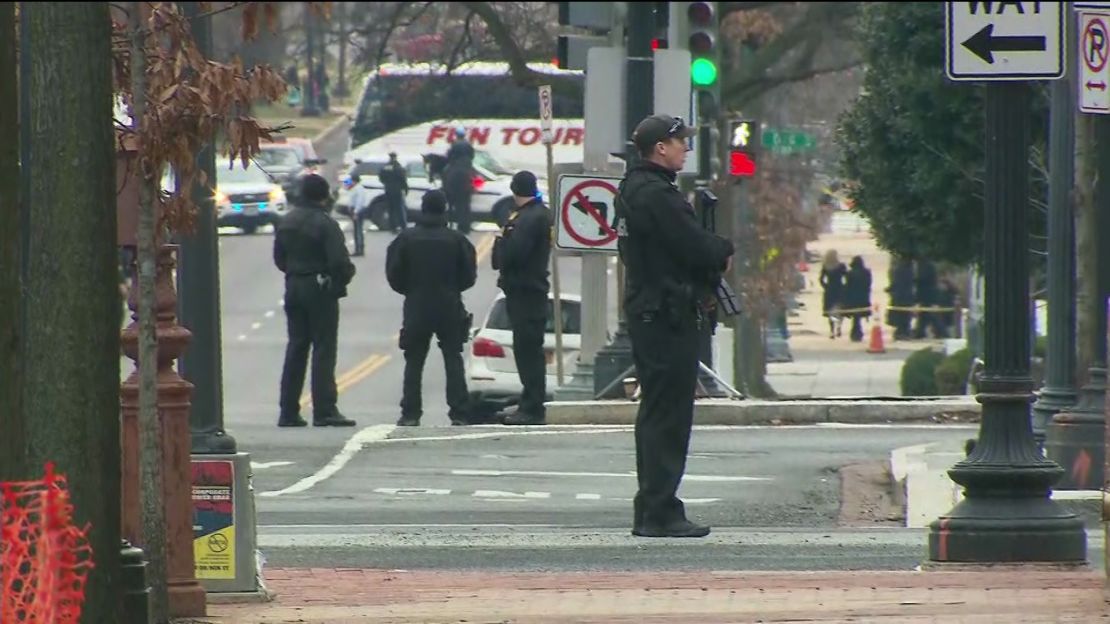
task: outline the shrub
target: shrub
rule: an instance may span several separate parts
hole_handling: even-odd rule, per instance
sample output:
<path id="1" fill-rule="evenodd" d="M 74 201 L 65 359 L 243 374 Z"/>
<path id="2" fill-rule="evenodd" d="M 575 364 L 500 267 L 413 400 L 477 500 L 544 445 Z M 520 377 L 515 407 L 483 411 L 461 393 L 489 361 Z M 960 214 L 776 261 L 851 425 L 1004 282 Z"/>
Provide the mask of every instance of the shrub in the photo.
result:
<path id="1" fill-rule="evenodd" d="M 904 362 L 901 374 L 901 390 L 903 396 L 934 396 L 938 394 L 935 379 L 935 368 L 946 358 L 943 354 L 930 348 L 925 348 L 911 354 Z"/>
<path id="2" fill-rule="evenodd" d="M 967 381 L 972 362 L 972 355 L 970 350 L 965 348 L 946 357 L 936 368 L 934 372 L 935 387 L 939 395 L 962 395 L 967 394 Z"/>

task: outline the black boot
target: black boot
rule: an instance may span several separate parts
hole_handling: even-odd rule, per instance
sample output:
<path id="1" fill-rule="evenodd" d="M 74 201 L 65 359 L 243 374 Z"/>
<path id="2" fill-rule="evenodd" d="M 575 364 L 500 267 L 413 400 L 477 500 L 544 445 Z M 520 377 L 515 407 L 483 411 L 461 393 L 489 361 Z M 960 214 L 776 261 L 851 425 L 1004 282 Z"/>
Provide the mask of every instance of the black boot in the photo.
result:
<path id="1" fill-rule="evenodd" d="M 304 427 L 309 424 L 298 414 L 284 414 L 284 413 L 279 416 L 278 425 L 280 427 Z"/>
<path id="2" fill-rule="evenodd" d="M 327 426 L 334 427 L 350 427 L 356 425 L 356 421 L 346 418 L 337 409 L 323 414 L 314 414 L 313 425 L 317 427 L 323 427 Z"/>

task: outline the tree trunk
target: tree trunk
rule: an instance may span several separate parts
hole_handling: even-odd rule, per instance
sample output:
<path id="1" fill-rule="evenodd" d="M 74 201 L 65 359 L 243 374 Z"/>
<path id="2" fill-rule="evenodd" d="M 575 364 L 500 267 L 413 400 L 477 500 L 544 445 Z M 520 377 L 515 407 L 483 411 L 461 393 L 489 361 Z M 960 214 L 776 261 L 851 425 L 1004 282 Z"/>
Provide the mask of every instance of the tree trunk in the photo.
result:
<path id="1" fill-rule="evenodd" d="M 1086 383 L 1089 369 L 1093 362 L 1097 340 L 1106 338 L 1096 336 L 1095 299 L 1098 295 L 1097 270 L 1097 249 L 1099 234 L 1097 227 L 1094 197 L 1094 186 L 1098 173 L 1096 167 L 1094 129 L 1094 117 L 1086 114 L 1078 114 L 1075 126 L 1076 138 L 1075 188 L 1076 232 L 1076 296 L 1077 330 L 1076 340 L 1077 358 L 1076 365 L 1077 387 Z"/>
<path id="2" fill-rule="evenodd" d="M 78 526 L 88 523 L 95 562 L 87 587 L 82 621 L 90 624 L 123 621 L 117 609 L 119 596 L 120 506 L 119 306 L 116 243 L 115 149 L 111 120 L 113 116 L 109 3 L 21 2 L 21 37 L 26 37 L 24 80 L 30 96 L 29 123 L 23 129 L 34 148 L 22 165 L 29 167 L 29 223 L 24 288 L 27 324 L 22 358 L 28 467 L 40 475 L 44 462 L 54 461 L 58 471 L 68 477 Z"/>
<path id="3" fill-rule="evenodd" d="M 20 407 L 20 309 L 22 298 L 20 291 L 20 248 L 19 136 L 15 12 L 15 2 L 0 2 L 0 137 L 6 137 L 0 144 L 0 432 L 0 482 L 23 472 L 24 460 L 25 436 Z"/>
<path id="4" fill-rule="evenodd" d="M 340 98 L 345 98 L 349 96 L 350 92 L 347 85 L 347 47 L 349 34 L 347 28 L 348 23 L 346 18 L 347 8 L 347 2 L 338 2 L 336 5 L 336 18 L 338 30 L 338 54 L 337 83 L 333 93 Z"/>
<path id="5" fill-rule="evenodd" d="M 153 188 L 145 170 L 140 169 L 138 182 L 139 192 L 139 211 L 137 229 L 138 256 L 139 372 L 139 444 L 142 521 L 142 545 L 148 560 L 147 578 L 151 588 L 150 601 L 150 617 L 153 624 L 166 624 L 169 620 L 169 602 L 167 582 L 165 511 L 164 504 L 162 431 L 157 402 L 157 343 L 155 331 L 155 280 L 158 241 Z M 145 34 L 141 33 L 143 2 L 132 2 L 130 6 L 129 32 L 132 38 L 131 53 L 131 80 L 133 129 L 137 135 L 142 136 L 147 122 Z M 148 147 L 140 144 L 140 152 Z"/>

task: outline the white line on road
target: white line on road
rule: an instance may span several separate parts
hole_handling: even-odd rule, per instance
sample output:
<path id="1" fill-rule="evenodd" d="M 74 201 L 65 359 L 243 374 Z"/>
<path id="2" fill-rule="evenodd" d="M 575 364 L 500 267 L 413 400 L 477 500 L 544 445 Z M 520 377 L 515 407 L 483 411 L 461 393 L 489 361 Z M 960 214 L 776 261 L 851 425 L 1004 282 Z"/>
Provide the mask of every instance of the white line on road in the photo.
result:
<path id="1" fill-rule="evenodd" d="M 261 322 L 254 322 L 251 326 L 251 330 L 256 330 L 260 328 L 261 326 Z"/>
<path id="2" fill-rule="evenodd" d="M 251 468 L 254 470 L 263 470 L 274 467 L 278 467 L 291 465 L 295 462 L 287 461 L 274 461 L 270 462 L 251 462 Z"/>
<path id="3" fill-rule="evenodd" d="M 357 432 L 348 440 L 341 451 L 325 466 L 314 474 L 301 480 L 289 487 L 281 490 L 262 492 L 258 496 L 273 497 L 306 491 L 337 473 L 366 445 L 378 443 L 467 440 L 496 438 L 519 436 L 573 434 L 585 433 L 590 434 L 621 433 L 622 429 L 605 428 L 564 430 L 512 430 L 502 427 L 495 433 L 462 434 L 450 436 L 407 437 L 395 438 L 387 437 L 397 428 L 393 425 L 374 425 Z"/>
<path id="4" fill-rule="evenodd" d="M 462 476 L 530 476 L 577 477 L 636 477 L 636 472 L 574 472 L 552 471 L 502 470 L 456 469 L 451 471 L 451 475 Z M 760 481 L 771 481 L 769 477 L 732 476 L 716 475 L 687 475 L 682 476 L 684 481 L 718 482 Z"/>
<path id="5" fill-rule="evenodd" d="M 452 491 L 448 489 L 417 488 L 375 488 L 374 493 L 397 495 L 428 494 L 435 495 L 449 495 Z"/>
<path id="6" fill-rule="evenodd" d="M 265 318 L 271 318 L 275 315 L 275 311 L 273 310 L 269 310 L 264 314 Z"/>
<path id="7" fill-rule="evenodd" d="M 594 493 L 580 493 L 575 495 L 576 500 L 601 500 L 601 495 Z"/>
<path id="8" fill-rule="evenodd" d="M 258 530 L 279 531 L 285 530 L 306 531 L 326 531 L 334 529 L 359 530 L 391 528 L 418 528 L 422 529 L 443 528 L 560 528 L 565 525 L 551 524 L 536 524 L 480 523 L 381 523 L 379 524 L 290 524 L 258 525 Z"/>
<path id="9" fill-rule="evenodd" d="M 478 490 L 473 493 L 473 497 L 480 498 L 516 498 L 539 499 L 548 499 L 552 495 L 548 492 L 540 492 L 528 491 L 521 493 L 507 491 L 491 490 Z"/>
<path id="10" fill-rule="evenodd" d="M 371 425 L 361 430 L 348 439 L 341 451 L 333 457 L 329 463 L 315 473 L 282 490 L 262 492 L 258 495 L 264 497 L 273 497 L 305 491 L 336 474 L 356 455 L 363 445 L 386 439 L 396 427 L 392 425 Z"/>
<path id="11" fill-rule="evenodd" d="M 237 340 L 242 341 L 246 340 L 247 336 L 244 334 L 239 334 L 241 335 L 237 336 Z"/>

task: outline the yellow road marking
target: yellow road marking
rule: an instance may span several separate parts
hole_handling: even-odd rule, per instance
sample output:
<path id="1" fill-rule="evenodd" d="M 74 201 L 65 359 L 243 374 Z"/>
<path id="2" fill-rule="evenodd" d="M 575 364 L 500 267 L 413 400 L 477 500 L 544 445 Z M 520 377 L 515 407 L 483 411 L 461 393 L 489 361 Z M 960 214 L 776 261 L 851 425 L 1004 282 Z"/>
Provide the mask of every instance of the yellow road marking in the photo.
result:
<path id="1" fill-rule="evenodd" d="M 341 393 L 363 380 L 371 375 L 390 361 L 392 356 L 388 355 L 381 355 L 371 363 L 357 373 L 352 375 L 342 384 L 337 384 L 337 393 Z"/>
<path id="2" fill-rule="evenodd" d="M 341 393 L 373 374 L 392 359 L 391 355 L 372 354 L 336 379 L 337 394 Z M 491 251 L 495 238 L 492 234 L 486 233 L 476 246 L 476 261 L 480 264 Z M 301 409 L 305 409 L 311 405 L 311 393 L 305 393 L 301 398 L 300 403 Z M 396 343 L 399 338 L 399 332 L 392 337 L 391 342 Z"/>
<path id="3" fill-rule="evenodd" d="M 337 388 L 339 392 L 348 387 L 351 379 L 362 374 L 364 371 L 373 367 L 374 371 L 381 366 L 377 363 L 382 360 L 388 361 L 390 356 L 378 354 L 373 354 L 342 375 L 336 380 Z M 301 398 L 300 403 L 301 408 L 304 409 L 311 405 L 311 394 L 306 392 Z M 362 379 L 361 375 L 358 379 Z"/>
<path id="4" fill-rule="evenodd" d="M 495 238 L 492 234 L 487 234 L 479 242 L 476 246 L 476 251 L 477 261 L 479 264 L 484 260 L 485 256 L 489 254 L 492 248 Z"/>

